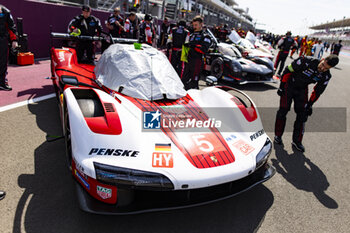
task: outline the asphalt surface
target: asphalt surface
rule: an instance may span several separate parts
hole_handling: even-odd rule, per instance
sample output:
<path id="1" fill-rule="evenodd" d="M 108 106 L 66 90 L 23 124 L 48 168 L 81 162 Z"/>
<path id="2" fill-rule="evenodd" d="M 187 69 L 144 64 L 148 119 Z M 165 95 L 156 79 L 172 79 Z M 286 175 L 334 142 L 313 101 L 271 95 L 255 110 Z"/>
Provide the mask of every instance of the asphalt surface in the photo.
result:
<path id="1" fill-rule="evenodd" d="M 0 113 L 0 152 L 0 189 L 7 192 L 5 199 L 0 201 L 0 232 L 26 232 L 30 233 L 51 232 L 67 233 L 72 232 L 150 232 L 154 233 L 173 232 L 257 232 L 261 233 L 282 232 L 349 232 L 350 200 L 350 161 L 348 157 L 350 150 L 349 140 L 350 78 L 350 56 L 341 56 L 341 61 L 337 68 L 332 70 L 333 77 L 327 89 L 316 104 L 315 108 L 326 107 L 330 113 L 328 118 L 315 124 L 321 126 L 331 124 L 340 125 L 341 130 L 334 132 L 317 132 L 317 127 L 313 126 L 312 133 L 307 129 L 304 137 L 305 153 L 293 151 L 291 147 L 291 132 L 286 132 L 283 137 L 284 146 L 275 146 L 269 161 L 278 169 L 276 175 L 267 182 L 233 198 L 204 206 L 186 209 L 126 216 L 102 216 L 82 212 L 78 207 L 74 189 L 74 183 L 65 163 L 64 140 L 46 142 L 46 135 L 61 135 L 61 130 L 57 104 L 54 98 L 6 111 Z M 265 128 L 271 128 L 279 100 L 276 92 L 278 84 L 259 85 L 255 84 L 238 87 L 249 95 L 261 110 L 271 114 L 262 114 Z M 330 107 L 339 107 L 346 110 L 345 123 L 339 119 Z M 267 129 L 268 135 L 272 138 L 274 133 Z M 288 58 L 286 65 L 292 61 Z"/>

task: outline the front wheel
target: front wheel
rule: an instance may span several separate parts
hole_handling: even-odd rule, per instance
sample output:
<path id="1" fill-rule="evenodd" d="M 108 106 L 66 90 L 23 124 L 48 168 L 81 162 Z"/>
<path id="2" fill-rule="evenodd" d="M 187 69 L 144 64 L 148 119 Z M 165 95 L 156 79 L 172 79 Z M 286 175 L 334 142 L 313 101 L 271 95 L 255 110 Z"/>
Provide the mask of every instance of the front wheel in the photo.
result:
<path id="1" fill-rule="evenodd" d="M 211 65 L 211 75 L 217 78 L 218 79 L 220 79 L 222 77 L 223 73 L 224 62 L 222 58 L 218 57 L 219 58 L 214 59 Z"/>

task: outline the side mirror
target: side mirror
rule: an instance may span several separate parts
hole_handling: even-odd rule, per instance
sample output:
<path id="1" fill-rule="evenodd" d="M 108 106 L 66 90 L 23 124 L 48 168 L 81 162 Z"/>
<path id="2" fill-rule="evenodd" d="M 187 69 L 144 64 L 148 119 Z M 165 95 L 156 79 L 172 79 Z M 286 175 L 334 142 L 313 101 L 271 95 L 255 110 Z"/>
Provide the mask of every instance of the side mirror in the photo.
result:
<path id="1" fill-rule="evenodd" d="M 69 84 L 67 85 L 78 86 L 79 83 L 76 76 L 74 76 L 62 75 L 61 78 L 61 80 L 64 85 Z"/>
<path id="2" fill-rule="evenodd" d="M 214 76 L 207 76 L 205 80 L 207 86 L 213 86 L 218 84 L 218 79 Z"/>

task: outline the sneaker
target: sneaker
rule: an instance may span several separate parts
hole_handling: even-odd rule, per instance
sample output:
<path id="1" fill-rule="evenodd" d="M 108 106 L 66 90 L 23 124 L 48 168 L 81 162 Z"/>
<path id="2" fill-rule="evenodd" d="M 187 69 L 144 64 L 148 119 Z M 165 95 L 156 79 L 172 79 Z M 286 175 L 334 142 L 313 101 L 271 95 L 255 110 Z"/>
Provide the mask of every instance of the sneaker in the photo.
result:
<path id="1" fill-rule="evenodd" d="M 283 142 L 282 143 L 282 138 L 279 136 L 275 136 L 274 138 L 274 142 L 277 144 L 282 144 Z"/>
<path id="2" fill-rule="evenodd" d="M 11 91 L 12 89 L 12 87 L 7 84 L 3 84 L 5 85 L 0 85 L 0 90 Z"/>
<path id="3" fill-rule="evenodd" d="M 5 199 L 6 192 L 2 191 L 0 191 L 0 199 L 1 201 L 4 197 Z"/>
<path id="4" fill-rule="evenodd" d="M 292 142 L 292 146 L 293 146 L 298 150 L 302 152 L 305 152 L 305 148 L 302 144 L 301 142 Z"/>

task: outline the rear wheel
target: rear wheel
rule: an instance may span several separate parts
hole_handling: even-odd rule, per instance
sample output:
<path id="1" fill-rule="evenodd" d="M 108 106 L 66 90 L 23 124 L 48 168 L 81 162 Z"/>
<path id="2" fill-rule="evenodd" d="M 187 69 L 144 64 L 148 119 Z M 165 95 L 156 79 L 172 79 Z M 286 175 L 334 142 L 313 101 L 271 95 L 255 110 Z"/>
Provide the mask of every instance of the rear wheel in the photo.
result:
<path id="1" fill-rule="evenodd" d="M 224 62 L 222 58 L 219 57 L 214 59 L 211 65 L 211 75 L 214 76 L 218 79 L 220 79 L 221 78 L 223 74 L 223 70 Z"/>

